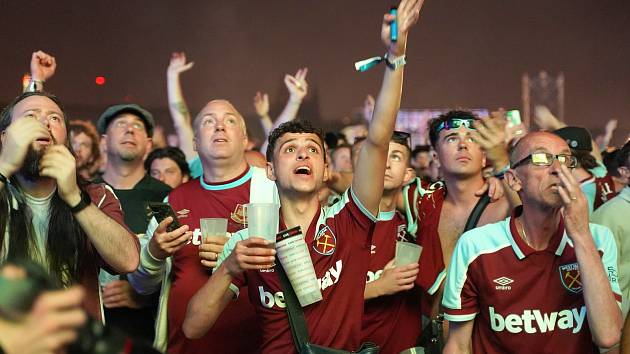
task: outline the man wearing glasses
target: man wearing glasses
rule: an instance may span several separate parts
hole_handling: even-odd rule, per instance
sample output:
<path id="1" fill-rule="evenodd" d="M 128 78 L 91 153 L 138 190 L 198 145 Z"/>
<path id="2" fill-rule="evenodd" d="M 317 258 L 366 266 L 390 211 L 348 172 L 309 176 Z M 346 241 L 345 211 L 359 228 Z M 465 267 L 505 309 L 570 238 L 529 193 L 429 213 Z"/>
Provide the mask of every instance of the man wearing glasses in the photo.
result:
<path id="1" fill-rule="evenodd" d="M 149 221 L 146 211 L 146 202 L 162 202 L 172 188 L 167 185 L 151 177 L 144 168 L 144 160 L 151 148 L 154 125 L 154 119 L 148 111 L 136 104 L 121 104 L 108 107 L 97 121 L 97 129 L 106 145 L 107 160 L 105 172 L 96 182 L 105 183 L 111 187 L 119 200 L 124 213 L 125 223 L 136 235 L 143 235 L 147 228 Z M 120 279 L 102 271 L 100 277 L 101 285 L 103 285 L 103 300 L 107 324 L 119 327 L 131 334 L 151 341 L 153 337 L 153 321 L 157 300 L 138 296 L 125 278 Z"/>
<path id="2" fill-rule="evenodd" d="M 518 193 L 523 205 L 515 209 L 510 217 L 500 222 L 475 229 L 463 234 L 455 247 L 446 281 L 443 302 L 450 325 L 450 334 L 444 353 L 483 353 L 598 353 L 597 347 L 610 348 L 619 341 L 622 323 L 619 305 L 621 299 L 617 276 L 616 248 L 610 229 L 588 223 L 588 207 L 586 197 L 570 171 L 578 164 L 568 146 L 561 138 L 546 132 L 535 132 L 527 135 L 516 145 L 510 157 L 511 167 L 505 176 L 511 189 Z"/>

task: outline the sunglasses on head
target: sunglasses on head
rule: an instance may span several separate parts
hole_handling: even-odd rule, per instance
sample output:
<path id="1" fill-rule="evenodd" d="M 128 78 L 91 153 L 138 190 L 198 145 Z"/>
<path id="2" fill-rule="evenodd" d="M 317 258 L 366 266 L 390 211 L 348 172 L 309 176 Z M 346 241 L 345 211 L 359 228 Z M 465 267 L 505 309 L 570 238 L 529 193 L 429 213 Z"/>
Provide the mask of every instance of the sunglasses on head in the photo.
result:
<path id="1" fill-rule="evenodd" d="M 462 126 L 470 130 L 475 130 L 473 124 L 474 120 L 466 118 L 467 119 L 453 118 L 454 119 L 449 119 L 440 123 L 436 129 L 436 134 L 443 130 L 456 129 L 460 128 Z"/>
<path id="2" fill-rule="evenodd" d="M 401 131 L 394 131 L 393 133 L 392 140 L 403 141 L 404 141 L 404 145 L 406 145 L 410 150 L 411 148 L 411 134 L 407 132 Z"/>
<path id="3" fill-rule="evenodd" d="M 523 165 L 529 163 L 536 166 L 551 166 L 554 160 L 558 160 L 559 163 L 569 168 L 573 168 L 577 167 L 578 162 L 576 157 L 571 155 L 565 154 L 561 154 L 555 155 L 550 153 L 540 152 L 536 152 L 527 156 L 510 167 L 513 169 Z"/>

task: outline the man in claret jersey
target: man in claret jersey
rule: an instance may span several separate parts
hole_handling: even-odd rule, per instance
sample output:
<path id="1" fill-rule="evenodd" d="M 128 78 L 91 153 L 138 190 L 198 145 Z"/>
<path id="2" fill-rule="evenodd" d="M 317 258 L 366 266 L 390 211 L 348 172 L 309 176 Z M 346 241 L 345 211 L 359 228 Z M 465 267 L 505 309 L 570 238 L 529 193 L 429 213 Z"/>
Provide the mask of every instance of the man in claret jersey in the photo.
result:
<path id="1" fill-rule="evenodd" d="M 537 132 L 526 135 L 515 147 L 510 157 L 511 168 L 506 175 L 509 186 L 520 195 L 523 206 L 515 209 L 510 217 L 500 222 L 475 229 L 463 234 L 455 247 L 446 281 L 443 303 L 450 326 L 450 333 L 444 353 L 481 353 L 598 353 L 597 347 L 608 348 L 614 346 L 619 340 L 622 325 L 615 242 L 609 229 L 588 222 L 588 201 L 570 170 L 578 164 L 567 143 L 552 133 Z"/>
<path id="2" fill-rule="evenodd" d="M 323 300 L 303 308 L 311 343 L 346 350 L 357 350 L 362 339 L 361 324 L 363 309 L 363 293 L 370 252 L 370 237 L 378 209 L 383 187 L 389 142 L 392 135 L 399 106 L 402 88 L 403 66 L 394 64 L 405 52 L 408 31 L 417 20 L 423 0 L 403 0 L 398 9 L 398 42 L 390 42 L 390 24 L 395 17 L 389 14 L 384 16 L 381 36 L 388 49 L 388 63 L 367 138 L 361 150 L 354 180 L 339 202 L 327 209 L 321 209 L 317 193 L 327 177 L 323 135 L 306 123 L 298 121 L 283 124 L 270 135 L 267 153 L 268 164 L 267 171 L 269 177 L 276 182 L 280 198 L 280 230 L 300 226 L 304 235 L 317 276 L 320 280 Z M 270 249 L 264 239 L 256 237 L 246 238 L 247 232 L 239 232 L 231 237 L 222 255 L 223 261 L 209 280 L 191 300 L 183 327 L 184 333 L 190 337 L 200 336 L 210 329 L 224 307 L 241 288 L 248 288 L 251 302 L 255 307 L 262 327 L 263 353 L 297 353 L 288 324 L 284 297 L 277 273 L 269 269 L 274 261 L 275 249 Z M 227 256 L 225 250 L 233 250 Z"/>
<path id="3" fill-rule="evenodd" d="M 418 271 L 418 263 L 401 266 L 395 264 L 396 241 L 406 241 L 406 219 L 396 208 L 396 204 L 403 187 L 413 176 L 413 171 L 410 165 L 410 157 L 411 153 L 408 133 L 396 131 L 389 144 L 389 148 L 383 195 L 380 202 L 378 219 L 373 232 L 365 296 L 363 331 L 364 340 L 378 344 L 382 353 L 399 353 L 404 350 L 415 346 L 421 330 L 420 311 L 420 289 L 414 284 Z"/>
<path id="4" fill-rule="evenodd" d="M 266 178 L 264 169 L 249 166 L 245 158 L 245 149 L 247 138 L 245 122 L 242 116 L 231 103 L 225 100 L 212 100 L 204 106 L 193 122 L 195 149 L 199 154 L 203 167 L 203 175 L 179 186 L 169 194 L 168 201 L 176 213 L 181 227 L 169 232 L 166 227 L 173 221 L 170 217 L 158 224 L 153 222 L 146 233 L 153 238 L 142 248 L 140 267 L 129 279 L 139 293 L 158 292 L 163 281 L 155 345 L 169 353 L 208 353 L 208 348 L 217 353 L 256 353 L 260 346 L 260 332 L 253 308 L 244 296 L 230 304 L 214 328 L 202 337 L 192 340 L 187 338 L 181 330 L 189 300 L 208 279 L 227 238 L 212 236 L 202 240 L 200 226 L 200 218 L 228 218 L 227 231 L 233 233 L 245 227 L 243 205 L 249 203 L 254 189 L 256 195 L 275 195 L 275 184 Z M 251 333 L 247 341 L 241 340 L 240 331 Z M 162 277 L 171 264 L 170 275 Z"/>

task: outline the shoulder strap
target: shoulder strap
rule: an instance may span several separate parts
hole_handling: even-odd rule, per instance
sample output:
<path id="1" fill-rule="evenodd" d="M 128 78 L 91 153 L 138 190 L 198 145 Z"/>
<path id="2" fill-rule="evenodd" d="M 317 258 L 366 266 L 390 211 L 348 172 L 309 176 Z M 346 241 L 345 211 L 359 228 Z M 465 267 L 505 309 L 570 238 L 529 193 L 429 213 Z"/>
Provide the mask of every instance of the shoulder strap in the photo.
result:
<path id="1" fill-rule="evenodd" d="M 298 301 L 297 297 L 279 260 L 276 257 L 276 262 L 275 271 L 278 273 L 283 291 L 284 298 L 286 305 L 286 309 L 294 343 L 298 352 L 309 342 L 309 336 L 303 311 Z"/>
<path id="2" fill-rule="evenodd" d="M 487 193 L 480 198 L 475 206 L 472 211 L 465 225 L 464 232 L 472 229 L 476 227 L 481 216 L 481 215 L 489 203 L 491 199 Z"/>

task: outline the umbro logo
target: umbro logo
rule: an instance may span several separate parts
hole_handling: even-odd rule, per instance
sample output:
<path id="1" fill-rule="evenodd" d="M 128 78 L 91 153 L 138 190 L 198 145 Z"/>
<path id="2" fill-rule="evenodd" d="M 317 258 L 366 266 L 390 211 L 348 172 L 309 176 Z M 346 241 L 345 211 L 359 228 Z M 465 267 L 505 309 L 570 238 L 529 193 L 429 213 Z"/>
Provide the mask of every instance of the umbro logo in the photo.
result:
<path id="1" fill-rule="evenodd" d="M 371 247 L 371 254 L 376 254 L 376 245 L 372 244 Z"/>
<path id="2" fill-rule="evenodd" d="M 494 288 L 497 290 L 511 290 L 511 286 L 508 285 L 511 284 L 515 281 L 514 280 L 504 276 L 493 280 L 494 283 L 499 284 Z"/>
<path id="3" fill-rule="evenodd" d="M 176 212 L 178 218 L 184 218 L 189 216 L 190 210 L 186 209 L 183 209 Z"/>

